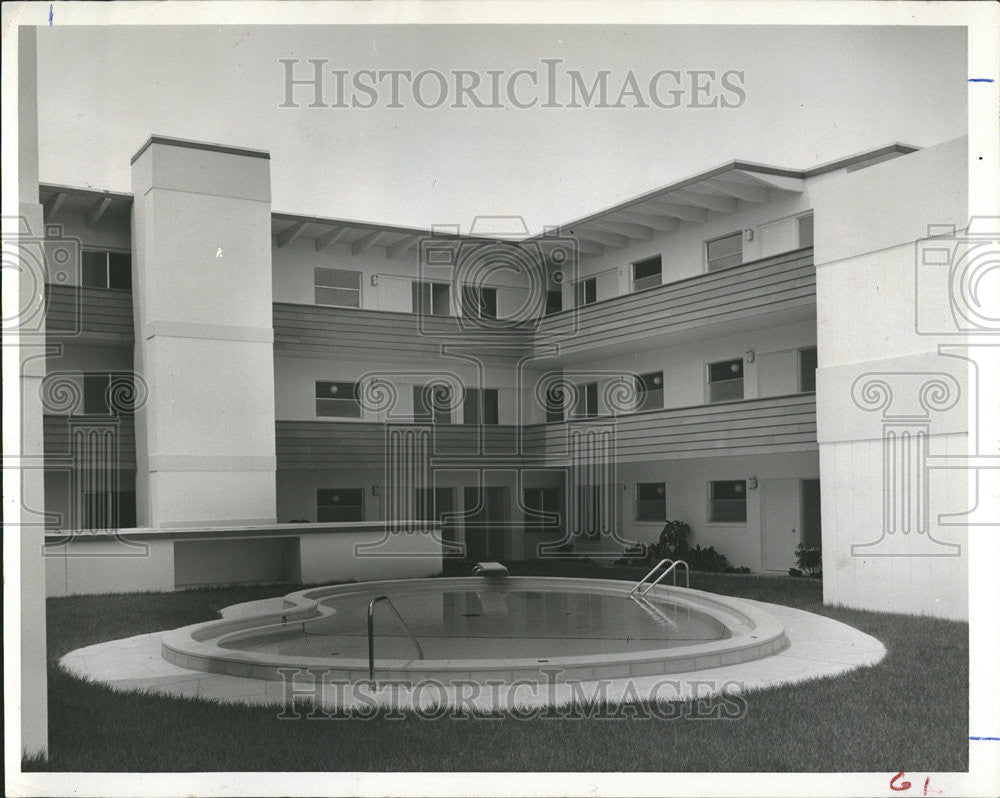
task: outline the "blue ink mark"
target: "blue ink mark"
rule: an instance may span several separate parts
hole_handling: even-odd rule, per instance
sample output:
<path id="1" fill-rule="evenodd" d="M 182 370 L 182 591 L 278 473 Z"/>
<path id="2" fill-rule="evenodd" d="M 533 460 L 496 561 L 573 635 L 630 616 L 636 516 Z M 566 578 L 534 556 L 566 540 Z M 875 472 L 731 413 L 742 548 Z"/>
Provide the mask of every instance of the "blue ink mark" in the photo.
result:
<path id="1" fill-rule="evenodd" d="M 50 3 L 49 12 L 48 18 L 49 26 L 52 26 L 53 20 L 53 5 L 54 4 Z"/>
<path id="2" fill-rule="evenodd" d="M 970 78 L 967 82 L 980 83 L 995 83 L 994 79 L 984 78 Z"/>
<path id="3" fill-rule="evenodd" d="M 978 741 L 1000 741 L 1000 737 L 978 736 L 970 736 L 968 739 Z"/>

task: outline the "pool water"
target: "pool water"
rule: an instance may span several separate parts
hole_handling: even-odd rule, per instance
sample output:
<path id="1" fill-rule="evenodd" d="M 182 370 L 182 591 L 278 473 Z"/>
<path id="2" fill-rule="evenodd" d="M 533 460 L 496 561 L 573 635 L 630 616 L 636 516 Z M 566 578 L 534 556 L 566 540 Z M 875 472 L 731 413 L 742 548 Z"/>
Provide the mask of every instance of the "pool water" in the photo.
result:
<path id="1" fill-rule="evenodd" d="M 422 658 L 390 606 L 383 601 L 375 605 L 374 666 L 378 679 L 421 680 L 501 680 L 538 679 L 557 670 L 563 682 L 696 671 L 771 656 L 787 646 L 783 625 L 756 603 L 663 584 L 652 588 L 644 599 L 632 597 L 630 583 L 610 580 L 551 577 L 481 577 L 476 576 L 382 581 L 311 588 L 284 595 L 278 603 L 164 633 L 161 649 L 164 659 L 183 668 L 274 681 L 286 679 L 290 670 L 305 678 L 312 672 L 353 683 L 370 681 L 367 626 L 369 602 L 387 595 L 423 648 Z"/>
<path id="2" fill-rule="evenodd" d="M 545 590 L 522 589 L 499 580 L 480 580 L 476 587 L 453 588 L 431 593 L 421 589 L 391 591 L 391 600 L 424 649 L 426 660 L 460 660 L 558 657 L 657 650 L 725 639 L 730 633 L 724 624 L 704 612 L 661 599 L 638 602 L 625 595 L 608 595 L 564 587 Z M 367 615 L 369 602 L 385 590 L 361 589 L 319 602 L 335 610 L 334 614 L 318 620 L 289 624 L 287 629 L 254 632 L 220 641 L 220 647 L 276 655 L 355 659 L 367 657 Z M 413 658 L 415 648 L 390 608 L 381 603 L 375 607 L 375 647 L 378 656 L 393 659 Z"/>

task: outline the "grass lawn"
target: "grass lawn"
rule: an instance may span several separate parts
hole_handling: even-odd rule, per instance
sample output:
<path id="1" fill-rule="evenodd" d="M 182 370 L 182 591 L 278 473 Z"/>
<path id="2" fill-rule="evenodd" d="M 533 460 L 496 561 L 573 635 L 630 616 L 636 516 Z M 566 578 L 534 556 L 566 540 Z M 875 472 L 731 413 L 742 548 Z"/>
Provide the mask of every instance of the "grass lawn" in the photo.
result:
<path id="1" fill-rule="evenodd" d="M 445 717 L 431 721 L 409 713 L 400 719 L 377 716 L 373 719 L 278 719 L 277 710 L 115 691 L 68 676 L 55 665 L 62 655 L 80 646 L 210 620 L 226 605 L 290 592 L 299 586 L 262 586 L 201 589 L 170 593 L 70 597 L 48 600 L 49 708 L 50 759 L 46 762 L 25 761 L 25 769 L 60 771 L 480 771 L 484 770 L 593 771 L 960 771 L 968 769 L 968 624 L 823 606 L 819 580 L 691 572 L 691 587 L 796 607 L 843 621 L 881 640 L 889 652 L 881 664 L 837 677 L 745 694 L 747 713 L 737 719 L 697 720 L 678 710 L 676 720 L 625 711 L 612 719 L 547 718 L 519 719 L 506 712 L 489 717 Z M 521 563 L 511 569 L 516 574 L 638 579 L 643 569 L 574 564 Z"/>

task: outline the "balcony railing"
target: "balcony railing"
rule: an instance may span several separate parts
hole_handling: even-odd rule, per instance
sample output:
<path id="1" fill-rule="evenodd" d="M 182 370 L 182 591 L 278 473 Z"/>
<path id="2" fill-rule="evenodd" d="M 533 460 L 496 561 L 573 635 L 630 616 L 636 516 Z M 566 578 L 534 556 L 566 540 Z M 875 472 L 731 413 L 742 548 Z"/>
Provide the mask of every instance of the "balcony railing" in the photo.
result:
<path id="1" fill-rule="evenodd" d="M 63 340 L 72 338 L 92 342 L 98 342 L 132 344 L 134 336 L 132 292 L 114 289 L 46 284 L 46 335 L 55 339 Z"/>
<path id="2" fill-rule="evenodd" d="M 136 466 L 136 447 L 133 416 L 128 415 L 112 416 L 68 416 L 48 414 L 43 416 L 43 449 L 47 464 L 53 468 L 68 468 L 71 462 L 81 463 L 91 459 L 93 467 L 98 467 L 97 455 L 91 457 L 85 452 L 73 452 L 72 430 L 75 425 L 82 436 L 80 446 L 87 446 L 88 430 L 114 430 L 117 446 L 117 461 L 101 463 L 101 467 L 114 468 L 118 470 L 134 470 Z M 107 456 L 102 448 L 101 457 Z"/>
<path id="3" fill-rule="evenodd" d="M 466 462 L 477 466 L 488 460 L 535 466 L 564 464 L 569 460 L 571 435 L 613 427 L 616 457 L 620 462 L 811 451 L 817 450 L 815 400 L 813 392 L 615 416 L 526 426 L 496 426 L 434 425 L 426 447 L 435 465 Z M 387 447 L 387 426 L 378 422 L 276 421 L 276 441 L 278 470 L 384 467 Z M 394 425 L 394 429 L 406 431 L 408 425 Z"/>
<path id="4" fill-rule="evenodd" d="M 491 348 L 496 354 L 517 357 L 537 348 L 558 344 L 562 354 L 715 325 L 738 323 L 752 317 L 784 311 L 815 312 L 815 272 L 811 247 L 676 281 L 656 288 L 619 296 L 590 305 L 557 313 L 525 326 L 489 329 L 455 317 L 419 316 L 409 313 L 284 303 L 273 304 L 275 352 L 332 352 L 377 358 L 381 357 L 440 354 L 443 345 Z"/>
<path id="5" fill-rule="evenodd" d="M 542 323 L 535 339 L 536 347 L 558 345 L 563 354 L 629 342 L 633 340 L 741 321 L 755 316 L 796 309 L 815 311 L 816 294 L 813 250 L 806 248 L 669 283 L 660 287 L 623 295 L 547 317 Z"/>
<path id="6" fill-rule="evenodd" d="M 508 462 L 518 454 L 517 428 L 509 425 L 498 426 L 394 424 L 390 426 L 382 423 L 324 421 L 278 421 L 276 425 L 277 469 L 384 468 L 390 434 L 406 435 L 410 431 L 429 429 L 430 433 L 426 446 L 431 458 L 438 462 L 463 462 L 474 464 L 489 460 Z"/>
<path id="7" fill-rule="evenodd" d="M 567 423 L 536 425 L 525 428 L 523 437 L 527 455 L 543 454 L 547 463 L 556 464 L 569 458 L 571 434 L 597 427 L 613 428 L 616 455 L 619 461 L 678 459 L 724 455 L 729 456 L 817 450 L 815 393 L 789 395 L 642 412 L 633 414 L 573 420 Z"/>
<path id="8" fill-rule="evenodd" d="M 528 329 L 477 326 L 475 322 L 448 316 L 420 316 L 410 313 L 283 303 L 273 303 L 274 346 L 276 352 L 324 352 L 361 355 L 378 362 L 387 358 L 407 357 L 411 355 L 440 355 L 443 346 L 450 345 L 481 347 L 501 356 L 519 357 L 530 350 L 532 330 Z"/>

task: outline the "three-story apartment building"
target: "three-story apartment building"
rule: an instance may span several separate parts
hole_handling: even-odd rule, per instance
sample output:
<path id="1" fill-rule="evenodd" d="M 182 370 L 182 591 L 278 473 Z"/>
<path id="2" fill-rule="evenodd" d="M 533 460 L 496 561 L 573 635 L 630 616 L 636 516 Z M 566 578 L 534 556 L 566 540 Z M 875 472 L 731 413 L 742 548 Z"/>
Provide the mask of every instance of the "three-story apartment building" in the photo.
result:
<path id="1" fill-rule="evenodd" d="M 47 509 L 53 528 L 154 527 L 299 522 L 440 521 L 446 555 L 478 560 L 574 555 L 616 558 L 629 543 L 654 541 L 666 520 L 683 520 L 692 527 L 691 545 L 714 546 L 734 564 L 759 571 L 787 572 L 798 545 L 819 546 L 834 503 L 848 500 L 824 490 L 817 433 L 817 366 L 825 358 L 818 328 L 816 241 L 819 230 L 838 231 L 837 209 L 818 201 L 844 176 L 914 154 L 914 148 L 896 144 L 805 171 L 735 161 L 602 211 L 532 237 L 512 219 L 478 219 L 469 235 L 273 211 L 267 153 L 153 137 L 135 154 L 131 195 L 47 184 L 41 187 L 49 249 L 47 334 L 54 349 L 43 385 Z"/>

